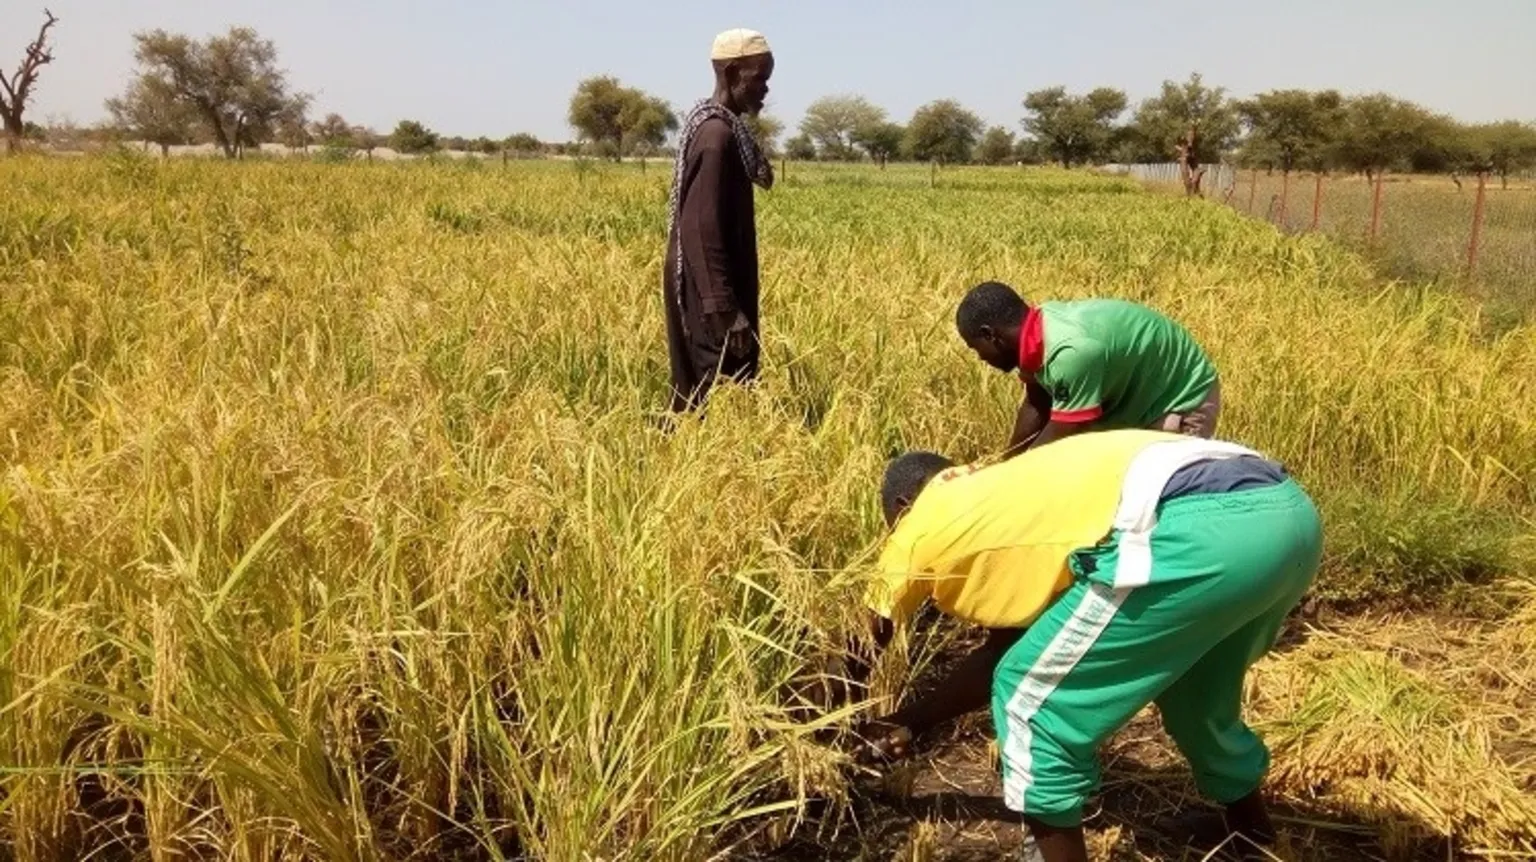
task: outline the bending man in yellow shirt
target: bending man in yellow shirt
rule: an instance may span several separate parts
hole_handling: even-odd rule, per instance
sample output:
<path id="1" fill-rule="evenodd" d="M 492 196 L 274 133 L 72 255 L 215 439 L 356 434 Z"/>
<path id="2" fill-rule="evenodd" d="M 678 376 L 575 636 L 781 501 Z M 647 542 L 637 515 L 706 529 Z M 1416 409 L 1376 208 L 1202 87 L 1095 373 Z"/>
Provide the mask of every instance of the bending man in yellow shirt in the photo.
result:
<path id="1" fill-rule="evenodd" d="M 1269 760 L 1267 748 L 1241 718 L 1241 696 L 1246 669 L 1272 646 L 1286 616 L 1309 587 L 1319 563 L 1323 535 L 1313 502 L 1279 464 L 1236 444 L 1148 430 L 1117 430 L 1073 437 L 991 467 L 971 470 L 929 453 L 906 454 L 889 465 L 881 491 L 885 517 L 894 526 L 868 597 L 881 645 L 927 599 L 948 615 L 991 629 L 990 638 L 928 695 L 874 722 L 872 752 L 905 755 L 915 734 L 990 703 L 1000 748 L 1006 805 L 1022 814 L 1032 837 L 1029 858 L 1050 862 L 1087 860 L 1081 821 L 1084 802 L 1098 787 L 1097 747 L 1149 703 L 1157 703 L 1165 727 L 1190 763 L 1202 794 L 1225 806 L 1228 827 L 1258 842 L 1274 837 L 1259 791 Z"/>

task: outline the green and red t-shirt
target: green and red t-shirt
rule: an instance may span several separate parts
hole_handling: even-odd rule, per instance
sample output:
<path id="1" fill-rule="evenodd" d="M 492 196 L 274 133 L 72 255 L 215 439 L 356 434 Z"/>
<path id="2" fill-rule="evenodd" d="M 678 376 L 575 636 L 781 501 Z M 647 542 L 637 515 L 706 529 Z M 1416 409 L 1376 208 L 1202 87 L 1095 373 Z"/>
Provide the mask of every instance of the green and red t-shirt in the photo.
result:
<path id="1" fill-rule="evenodd" d="M 1052 396 L 1052 421 L 1067 423 L 1096 422 L 1103 428 L 1147 428 L 1168 414 L 1188 412 L 1202 404 L 1218 375 L 1207 354 L 1183 326 L 1147 306 L 1116 299 L 1085 300 L 1044 302 L 1029 309 L 1023 326 L 1019 360 L 1021 374 L 1032 376 Z"/>

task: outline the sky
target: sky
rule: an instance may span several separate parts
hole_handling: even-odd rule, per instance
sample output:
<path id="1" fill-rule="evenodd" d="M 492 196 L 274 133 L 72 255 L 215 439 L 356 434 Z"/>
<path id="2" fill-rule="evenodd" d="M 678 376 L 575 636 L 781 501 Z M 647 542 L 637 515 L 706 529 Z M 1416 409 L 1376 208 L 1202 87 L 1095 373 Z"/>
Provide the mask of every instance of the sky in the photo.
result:
<path id="1" fill-rule="evenodd" d="M 753 2 L 727 0 L 655 0 L 651 2 L 519 0 L 0 0 L 0 64 L 13 68 L 48 5 L 57 16 L 54 62 L 39 79 L 30 119 L 90 124 L 104 117 L 103 100 L 121 91 L 132 73 L 132 33 L 154 27 L 201 37 L 246 24 L 274 42 L 294 88 L 314 95 L 313 116 L 333 112 L 386 133 L 401 119 L 417 119 L 443 135 L 502 137 L 524 131 L 553 142 L 574 137 L 565 120 L 568 98 L 581 78 L 606 73 L 668 100 L 681 111 L 712 89 L 708 53 L 714 34 L 734 26 L 762 30 L 777 56 L 767 111 L 794 128 L 809 103 L 823 95 L 853 93 L 867 96 L 900 122 L 928 100 L 956 98 L 987 121 L 1017 131 L 1024 92 L 1060 84 L 1075 92 L 1105 84 L 1125 90 L 1133 103 L 1196 71 L 1237 97 L 1281 87 L 1336 88 L 1347 93 L 1386 91 L 1466 121 L 1536 120 L 1536 0 L 1207 0 L 1011 0 L 844 0 Z"/>

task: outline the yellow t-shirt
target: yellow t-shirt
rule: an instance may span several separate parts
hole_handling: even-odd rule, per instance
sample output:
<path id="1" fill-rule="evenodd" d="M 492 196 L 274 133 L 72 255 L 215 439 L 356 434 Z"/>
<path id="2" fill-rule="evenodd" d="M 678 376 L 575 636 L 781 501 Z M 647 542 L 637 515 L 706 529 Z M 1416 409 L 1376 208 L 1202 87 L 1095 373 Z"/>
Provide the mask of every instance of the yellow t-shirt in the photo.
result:
<path id="1" fill-rule="evenodd" d="M 1083 433 L 984 468 L 958 467 L 934 478 L 898 523 L 881 555 L 878 575 L 865 598 L 871 609 L 890 620 L 912 615 L 928 597 L 946 614 L 989 628 L 1017 628 L 1029 625 L 1072 580 L 1066 563 L 1071 552 L 1097 544 L 1110 533 L 1128 471 L 1135 457 L 1152 444 L 1180 439 L 1177 434 L 1127 429 Z"/>

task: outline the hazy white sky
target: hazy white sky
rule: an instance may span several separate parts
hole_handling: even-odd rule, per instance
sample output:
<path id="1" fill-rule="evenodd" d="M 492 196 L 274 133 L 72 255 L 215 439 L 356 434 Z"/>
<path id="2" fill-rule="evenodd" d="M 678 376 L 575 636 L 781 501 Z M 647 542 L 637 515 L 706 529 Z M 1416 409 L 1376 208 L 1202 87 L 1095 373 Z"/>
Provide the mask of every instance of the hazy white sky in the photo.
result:
<path id="1" fill-rule="evenodd" d="M 1077 91 L 1101 84 L 1125 88 L 1133 101 L 1153 93 L 1164 78 L 1182 79 L 1194 70 L 1238 96 L 1276 87 L 1336 87 L 1347 92 L 1384 90 L 1469 121 L 1514 118 L 1536 121 L 1536 0 L 1236 0 L 1197 3 L 1184 0 L 957 0 L 920 3 L 909 0 L 783 0 L 753 3 L 736 0 L 569 0 L 368 0 L 0 0 L 0 63 L 12 68 L 48 5 L 58 17 L 55 59 L 37 89 L 32 118 L 92 122 L 103 116 L 102 101 L 120 90 L 132 70 L 131 33 L 156 27 L 203 36 L 243 23 L 275 41 L 294 86 L 316 95 L 315 113 L 333 111 L 386 132 L 401 118 L 419 119 L 443 134 L 499 137 L 524 130 L 547 140 L 566 140 L 565 105 L 580 78 L 608 72 L 684 107 L 710 90 L 709 44 L 716 31 L 741 25 L 763 30 L 779 59 L 768 110 L 793 126 L 814 98 L 836 92 L 861 93 L 904 121 L 918 105 L 936 98 L 955 97 L 989 121 L 1017 130 L 1023 92 L 1059 83 Z"/>

